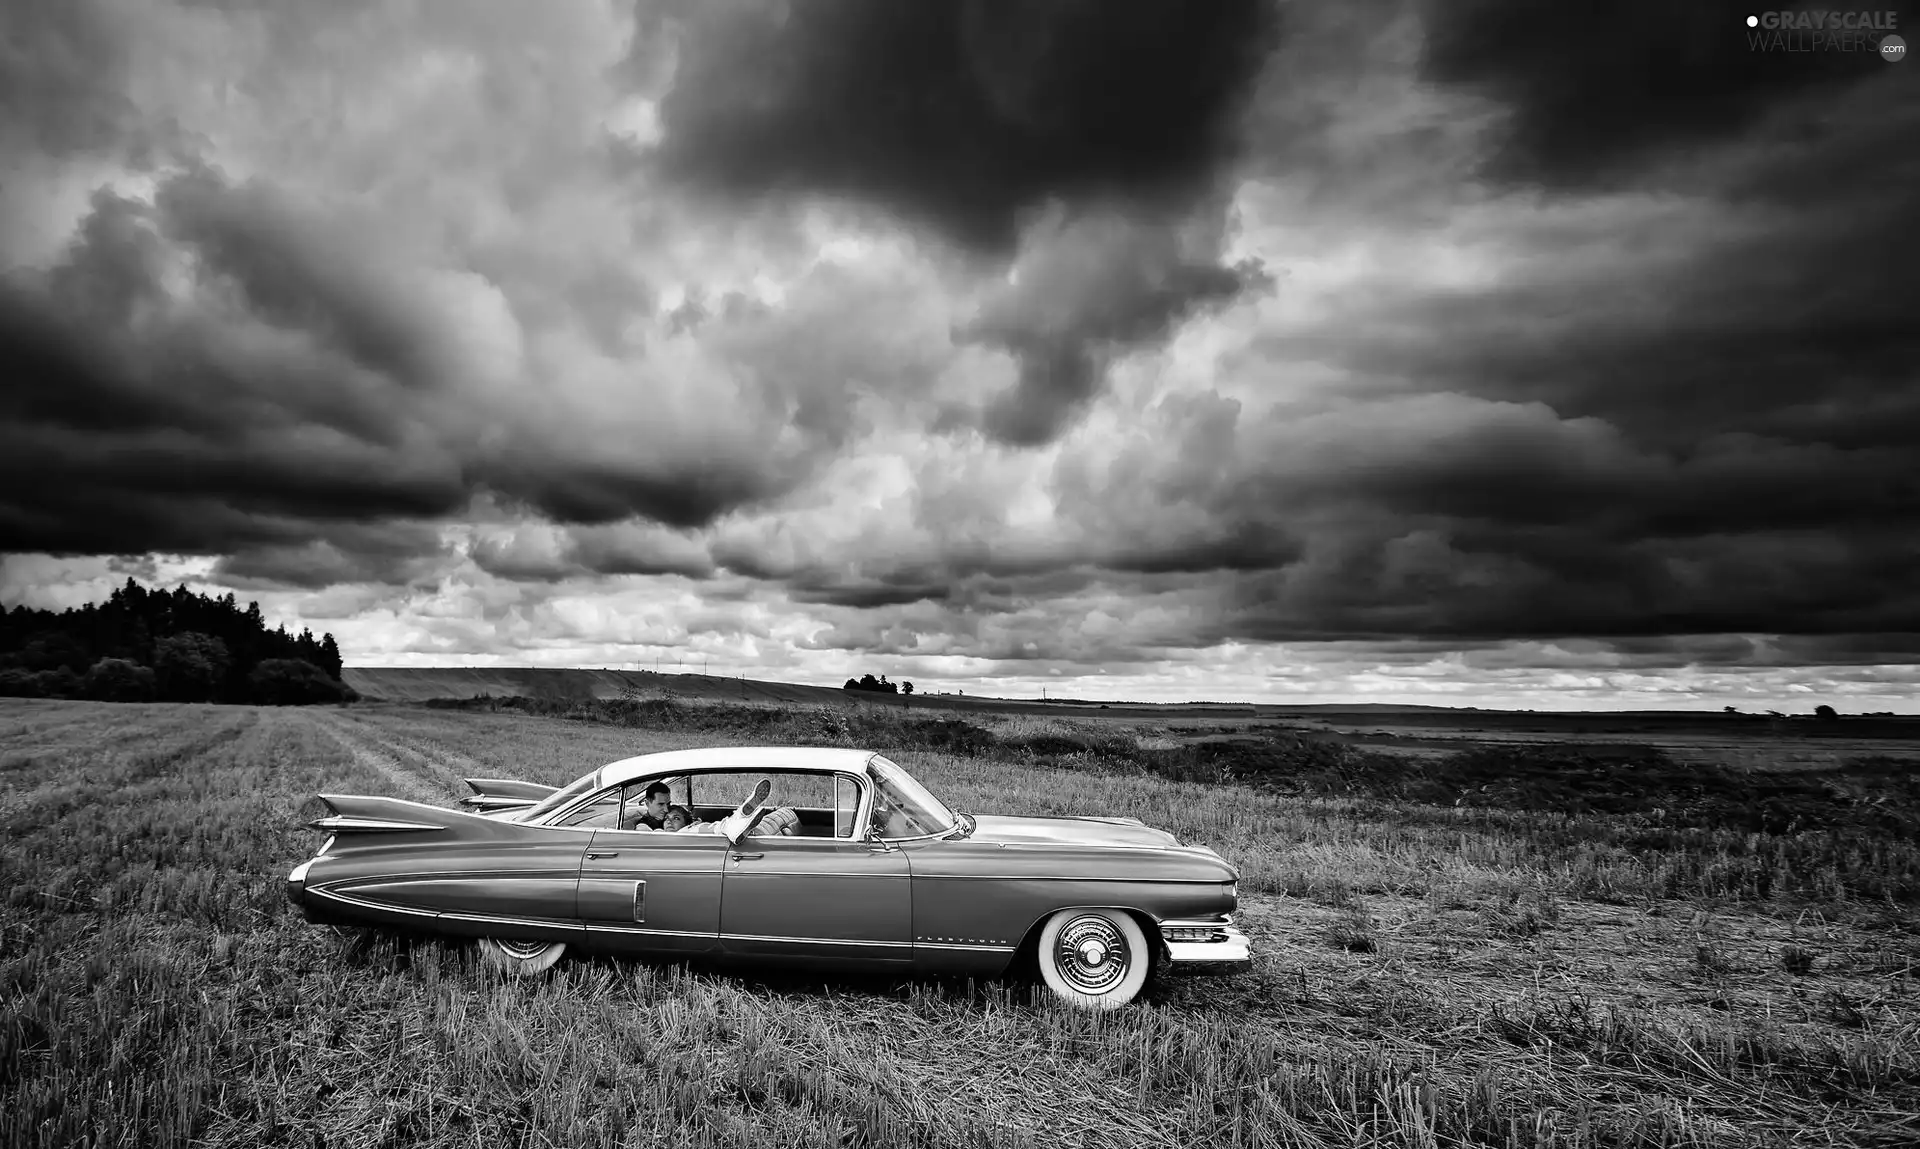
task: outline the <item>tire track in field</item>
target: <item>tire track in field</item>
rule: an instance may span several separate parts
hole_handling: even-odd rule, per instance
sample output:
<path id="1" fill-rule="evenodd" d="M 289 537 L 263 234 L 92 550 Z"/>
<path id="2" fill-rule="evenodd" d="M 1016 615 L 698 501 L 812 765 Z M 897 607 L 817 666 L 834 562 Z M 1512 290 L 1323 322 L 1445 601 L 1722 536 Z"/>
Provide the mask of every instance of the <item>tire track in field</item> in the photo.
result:
<path id="1" fill-rule="evenodd" d="M 202 764 L 214 751 L 245 736 L 259 721 L 253 711 L 234 708 L 200 708 L 149 706 L 119 710 L 120 704 L 94 703 L 105 711 L 94 727 L 89 744 L 55 746 L 40 757 L 8 756 L 5 784 L 0 786 L 0 833 L 15 834 L 27 826 L 63 818 L 85 807 L 118 807 L 161 799 L 179 788 L 179 777 Z"/>
<path id="2" fill-rule="evenodd" d="M 471 776 L 487 776 L 472 760 L 443 750 L 437 746 L 427 748 L 396 738 L 374 726 L 364 726 L 359 729 L 367 742 L 411 774 L 427 779 L 446 797 L 459 797 L 468 793 L 464 778 Z"/>
<path id="3" fill-rule="evenodd" d="M 415 735 L 417 741 L 409 742 L 374 734 L 377 724 L 369 723 L 369 734 L 377 738 L 390 750 L 425 762 L 433 773 L 441 777 L 454 793 L 466 794 L 465 779 L 472 777 L 485 778 L 502 776 L 497 765 L 479 760 L 450 747 L 442 740 L 426 735 Z"/>
<path id="4" fill-rule="evenodd" d="M 388 784 L 390 791 L 383 795 L 438 805 L 445 804 L 452 795 L 447 785 L 417 763 L 409 764 L 373 731 L 340 712 L 313 713 L 316 726 L 339 745 L 350 761 Z"/>

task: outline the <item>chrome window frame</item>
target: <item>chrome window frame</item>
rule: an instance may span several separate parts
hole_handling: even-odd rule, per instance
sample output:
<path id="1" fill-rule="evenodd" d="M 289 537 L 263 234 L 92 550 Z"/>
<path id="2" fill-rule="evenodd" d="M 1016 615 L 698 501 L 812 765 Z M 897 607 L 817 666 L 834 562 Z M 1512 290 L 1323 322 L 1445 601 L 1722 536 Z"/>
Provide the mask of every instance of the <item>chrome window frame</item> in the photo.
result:
<path id="1" fill-rule="evenodd" d="M 692 779 L 699 776 L 720 774 L 735 775 L 807 775 L 832 779 L 836 784 L 841 777 L 850 780 L 856 788 L 856 807 L 851 834 L 845 838 L 835 834 L 823 840 L 837 842 L 861 842 L 868 837 L 861 832 L 861 827 L 869 825 L 874 791 L 871 778 L 865 772 L 855 772 L 843 768 L 825 769 L 814 767 L 743 767 L 735 765 L 717 765 L 712 767 L 694 769 L 678 768 L 675 772 L 641 776 L 596 789 L 551 813 L 546 821 L 536 824 L 548 829 L 568 831 L 632 833 L 643 832 L 615 827 L 571 826 L 556 824 L 604 797 L 611 790 L 634 787 L 642 791 L 652 782 L 686 778 L 690 800 L 692 795 Z M 837 803 L 833 813 L 837 816 Z M 897 841 L 914 839 L 891 839 Z"/>
<path id="2" fill-rule="evenodd" d="M 872 793 L 877 795 L 878 782 L 871 778 L 874 759 L 878 760 L 909 778 L 938 803 L 948 814 L 953 816 L 953 822 L 945 829 L 939 832 L 892 837 L 876 832 L 870 834 L 871 839 L 891 845 L 941 840 L 951 836 L 961 827 L 960 812 L 955 810 L 904 767 L 877 753 L 867 760 Z M 861 823 L 870 827 L 870 811 L 867 820 Z"/>

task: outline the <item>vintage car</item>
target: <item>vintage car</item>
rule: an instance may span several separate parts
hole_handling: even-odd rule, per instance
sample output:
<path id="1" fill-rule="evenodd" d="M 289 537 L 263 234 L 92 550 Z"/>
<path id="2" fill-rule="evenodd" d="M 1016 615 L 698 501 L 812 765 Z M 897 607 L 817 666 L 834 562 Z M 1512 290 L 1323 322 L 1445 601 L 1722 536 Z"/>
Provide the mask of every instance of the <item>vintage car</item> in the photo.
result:
<path id="1" fill-rule="evenodd" d="M 1005 816 L 954 812 L 899 766 L 875 752 L 825 748 L 714 748 L 642 755 L 608 764 L 560 788 L 522 782 L 470 778 L 465 811 L 391 798 L 320 794 L 329 813 L 310 824 L 330 835 L 318 853 L 288 875 L 288 896 L 312 922 L 396 928 L 476 938 L 488 960 L 514 973 L 535 974 L 551 967 L 568 947 L 670 959 L 706 957 L 994 977 L 1032 960 L 1048 988 L 1070 1003 L 1096 1009 L 1122 1006 L 1163 971 L 1233 972 L 1250 962 L 1248 938 L 1233 924 L 1238 871 L 1215 852 L 1129 818 Z M 646 801 L 658 812 L 661 789 L 696 820 L 681 832 L 634 826 Z"/>

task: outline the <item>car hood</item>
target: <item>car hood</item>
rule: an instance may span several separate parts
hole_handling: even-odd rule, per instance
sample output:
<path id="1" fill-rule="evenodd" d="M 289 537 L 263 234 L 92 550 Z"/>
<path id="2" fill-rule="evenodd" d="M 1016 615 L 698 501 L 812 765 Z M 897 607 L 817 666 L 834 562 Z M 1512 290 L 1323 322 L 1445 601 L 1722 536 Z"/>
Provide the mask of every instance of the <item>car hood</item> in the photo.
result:
<path id="1" fill-rule="evenodd" d="M 1062 845 L 1113 846 L 1143 848 L 1164 848 L 1179 845 L 1177 838 L 1168 832 L 1149 827 L 1135 819 L 1080 817 L 1038 817 L 976 814 L 977 828 L 971 838 L 979 841 Z"/>

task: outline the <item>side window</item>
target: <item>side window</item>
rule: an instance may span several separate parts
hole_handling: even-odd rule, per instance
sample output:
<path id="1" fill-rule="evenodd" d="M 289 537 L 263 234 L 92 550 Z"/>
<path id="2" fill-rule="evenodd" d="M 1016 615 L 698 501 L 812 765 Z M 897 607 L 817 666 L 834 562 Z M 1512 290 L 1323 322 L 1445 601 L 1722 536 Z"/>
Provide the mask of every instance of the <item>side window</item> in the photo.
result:
<path id="1" fill-rule="evenodd" d="M 613 828 L 617 826 L 622 807 L 623 787 L 614 787 L 596 796 L 584 806 L 572 812 L 555 824 L 561 826 L 591 828 Z"/>
<path id="2" fill-rule="evenodd" d="M 702 773 L 690 779 L 696 811 L 706 820 L 715 820 L 729 812 L 750 794 L 759 781 L 766 778 L 772 785 L 764 810 L 791 809 L 797 818 L 777 820 L 780 825 L 791 821 L 792 828 L 783 832 L 793 836 L 817 838 L 852 838 L 860 794 L 859 785 L 850 777 L 829 772 L 786 772 L 770 770 L 731 770 Z"/>
<path id="3" fill-rule="evenodd" d="M 834 831 L 835 836 L 841 838 L 853 837 L 860 796 L 859 785 L 850 777 L 842 775 L 836 777 Z"/>

